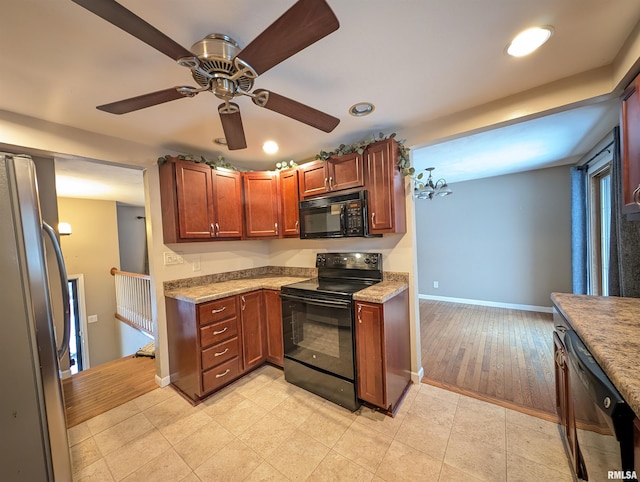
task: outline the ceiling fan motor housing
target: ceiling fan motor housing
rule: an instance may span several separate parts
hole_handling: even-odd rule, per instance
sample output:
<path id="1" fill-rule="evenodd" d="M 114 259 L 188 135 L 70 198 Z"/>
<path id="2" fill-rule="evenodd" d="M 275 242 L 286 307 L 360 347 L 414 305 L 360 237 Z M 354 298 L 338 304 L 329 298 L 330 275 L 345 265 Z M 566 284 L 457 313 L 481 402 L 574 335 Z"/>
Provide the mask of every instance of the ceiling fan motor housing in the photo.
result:
<path id="1" fill-rule="evenodd" d="M 196 69 L 192 69 L 192 75 L 195 81 L 202 87 L 209 87 L 212 92 L 221 99 L 228 100 L 234 97 L 238 90 L 249 92 L 253 86 L 253 78 L 242 74 L 236 78 L 230 79 L 239 72 L 234 59 L 241 50 L 237 42 L 224 34 L 213 33 L 192 45 L 191 50 L 200 60 L 200 68 L 208 73 L 214 78 L 213 83 L 209 77 L 203 75 Z"/>

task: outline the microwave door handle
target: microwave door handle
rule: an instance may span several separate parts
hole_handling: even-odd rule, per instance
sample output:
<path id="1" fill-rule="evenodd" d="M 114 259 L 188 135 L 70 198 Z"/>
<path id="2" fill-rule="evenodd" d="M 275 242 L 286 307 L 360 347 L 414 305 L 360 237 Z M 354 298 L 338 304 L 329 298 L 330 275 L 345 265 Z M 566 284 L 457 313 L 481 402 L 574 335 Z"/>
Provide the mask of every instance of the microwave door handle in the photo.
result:
<path id="1" fill-rule="evenodd" d="M 340 215 L 340 223 L 342 235 L 345 236 L 348 234 L 348 227 L 346 221 L 346 205 L 344 202 L 341 206 Z"/>

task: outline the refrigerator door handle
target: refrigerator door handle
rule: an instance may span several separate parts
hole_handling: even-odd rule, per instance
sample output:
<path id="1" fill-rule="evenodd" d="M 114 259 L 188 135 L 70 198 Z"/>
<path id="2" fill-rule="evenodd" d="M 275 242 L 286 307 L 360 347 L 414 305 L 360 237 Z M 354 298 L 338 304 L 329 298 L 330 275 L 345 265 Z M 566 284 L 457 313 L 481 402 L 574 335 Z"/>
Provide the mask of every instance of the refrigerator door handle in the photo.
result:
<path id="1" fill-rule="evenodd" d="M 61 285 L 63 305 L 64 319 L 63 338 L 60 347 L 57 348 L 57 355 L 59 360 L 61 360 L 68 348 L 70 336 L 70 300 L 68 286 L 68 279 L 65 266 L 60 244 L 53 228 L 45 222 L 43 221 L 42 225 L 44 230 L 48 235 L 51 240 L 57 261 Z"/>

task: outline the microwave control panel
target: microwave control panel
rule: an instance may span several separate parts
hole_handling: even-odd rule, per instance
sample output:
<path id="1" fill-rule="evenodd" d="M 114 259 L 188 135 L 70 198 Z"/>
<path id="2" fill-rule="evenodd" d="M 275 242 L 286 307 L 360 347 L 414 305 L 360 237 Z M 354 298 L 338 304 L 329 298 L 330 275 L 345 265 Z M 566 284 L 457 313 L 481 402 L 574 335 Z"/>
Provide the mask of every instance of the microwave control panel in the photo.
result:
<path id="1" fill-rule="evenodd" d="M 364 224 L 362 202 L 360 201 L 352 201 L 346 203 L 346 230 L 348 236 L 360 236 L 364 235 Z"/>

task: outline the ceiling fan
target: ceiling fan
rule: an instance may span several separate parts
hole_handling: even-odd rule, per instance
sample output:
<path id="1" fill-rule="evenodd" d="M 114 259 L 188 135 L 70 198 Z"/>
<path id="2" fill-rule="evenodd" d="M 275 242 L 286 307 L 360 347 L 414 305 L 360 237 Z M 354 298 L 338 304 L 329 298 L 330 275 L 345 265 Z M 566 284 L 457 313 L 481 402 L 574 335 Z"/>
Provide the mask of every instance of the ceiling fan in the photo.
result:
<path id="1" fill-rule="evenodd" d="M 288 10 L 243 49 L 231 38 L 222 34 L 211 34 L 195 43 L 189 51 L 114 0 L 71 0 L 175 60 L 179 65 L 190 68 L 193 78 L 201 87 L 179 86 L 99 106 L 96 109 L 115 114 L 122 114 L 186 97 L 193 97 L 202 91 L 209 91 L 224 101 L 218 108 L 227 146 L 231 150 L 246 148 L 246 142 L 239 106 L 230 100 L 239 95 L 249 96 L 255 104 L 286 116 L 326 132 L 330 132 L 339 124 L 339 119 L 306 105 L 265 89 L 257 89 L 252 92 L 254 80 L 263 73 L 339 28 L 339 22 L 325 0 L 299 0 Z"/>

